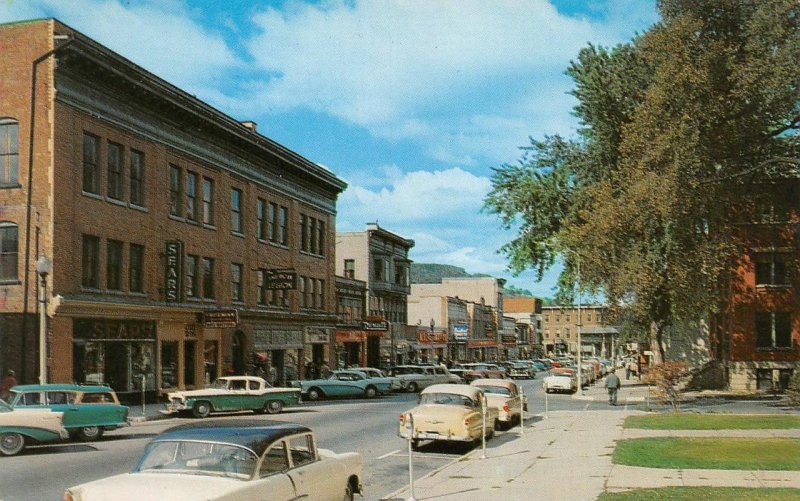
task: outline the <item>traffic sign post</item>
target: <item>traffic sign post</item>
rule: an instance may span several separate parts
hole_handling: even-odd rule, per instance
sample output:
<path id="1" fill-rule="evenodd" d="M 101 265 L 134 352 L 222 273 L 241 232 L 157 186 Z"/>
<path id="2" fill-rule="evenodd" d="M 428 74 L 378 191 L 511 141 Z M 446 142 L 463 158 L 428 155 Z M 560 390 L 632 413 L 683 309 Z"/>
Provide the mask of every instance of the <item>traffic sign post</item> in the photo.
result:
<path id="1" fill-rule="evenodd" d="M 484 393 L 481 400 L 482 408 L 482 452 L 481 459 L 486 459 L 486 440 L 487 410 L 487 399 Z"/>
<path id="2" fill-rule="evenodd" d="M 413 422 L 413 415 L 409 413 L 405 423 L 406 427 L 408 446 L 408 462 L 409 476 L 410 496 L 407 501 L 416 501 L 414 485 L 413 462 L 413 433 L 414 429 Z"/>

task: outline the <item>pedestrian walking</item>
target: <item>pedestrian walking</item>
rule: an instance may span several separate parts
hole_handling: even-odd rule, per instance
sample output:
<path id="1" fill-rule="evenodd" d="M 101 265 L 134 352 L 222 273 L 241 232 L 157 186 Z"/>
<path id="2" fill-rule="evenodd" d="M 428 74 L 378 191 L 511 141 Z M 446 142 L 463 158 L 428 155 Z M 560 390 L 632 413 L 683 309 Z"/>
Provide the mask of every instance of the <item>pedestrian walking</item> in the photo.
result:
<path id="1" fill-rule="evenodd" d="M 621 384 L 619 377 L 612 371 L 606 378 L 605 383 L 608 393 L 609 404 L 616 406 L 617 402 L 617 396 L 618 390 Z"/>

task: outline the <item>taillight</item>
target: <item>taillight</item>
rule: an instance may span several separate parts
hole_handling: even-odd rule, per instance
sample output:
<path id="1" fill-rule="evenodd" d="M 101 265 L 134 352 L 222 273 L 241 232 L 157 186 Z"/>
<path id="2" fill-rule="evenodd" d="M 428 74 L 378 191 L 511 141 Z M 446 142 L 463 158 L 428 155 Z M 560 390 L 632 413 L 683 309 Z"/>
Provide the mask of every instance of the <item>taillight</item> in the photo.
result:
<path id="1" fill-rule="evenodd" d="M 503 411 L 507 413 L 510 412 L 510 409 L 508 404 L 506 402 L 503 407 Z"/>
<path id="2" fill-rule="evenodd" d="M 465 418 L 464 420 L 464 424 L 467 428 L 469 426 L 470 422 L 471 421 L 467 418 Z"/>
<path id="3" fill-rule="evenodd" d="M 406 416 L 405 414 L 401 414 L 399 418 L 399 421 L 401 425 L 404 425 L 406 420 Z"/>

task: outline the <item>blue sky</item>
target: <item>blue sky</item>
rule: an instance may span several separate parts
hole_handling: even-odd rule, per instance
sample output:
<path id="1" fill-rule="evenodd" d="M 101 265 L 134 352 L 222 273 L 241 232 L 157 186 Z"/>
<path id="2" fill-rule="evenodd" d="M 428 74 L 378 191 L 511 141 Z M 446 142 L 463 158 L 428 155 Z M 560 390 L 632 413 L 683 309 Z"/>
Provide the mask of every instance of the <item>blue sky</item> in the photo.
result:
<path id="1" fill-rule="evenodd" d="M 557 270 L 553 270 L 538 284 L 530 272 L 512 278 L 498 249 L 514 235 L 501 229 L 497 218 L 480 210 L 490 187 L 491 168 L 516 161 L 529 136 L 540 138 L 547 134 L 573 135 L 578 123 L 572 115 L 571 81 L 562 72 L 587 42 L 608 47 L 627 41 L 656 22 L 655 0 L 333 0 L 329 1 L 145 0 L 0 0 L 0 22 L 45 17 L 56 18 L 237 119 L 256 121 L 260 132 L 331 170 L 350 185 L 338 202 L 337 230 L 361 231 L 367 222 L 378 221 L 382 227 L 416 241 L 411 257 L 414 261 L 458 265 L 473 273 L 488 273 L 541 296 L 552 296 Z"/>

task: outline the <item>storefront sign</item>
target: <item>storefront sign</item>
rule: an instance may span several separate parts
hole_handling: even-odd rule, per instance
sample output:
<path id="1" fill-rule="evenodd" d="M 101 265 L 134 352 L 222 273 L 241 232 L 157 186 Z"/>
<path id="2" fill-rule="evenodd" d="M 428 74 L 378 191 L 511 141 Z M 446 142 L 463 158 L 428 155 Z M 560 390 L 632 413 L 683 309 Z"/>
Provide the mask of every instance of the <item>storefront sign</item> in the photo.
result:
<path id="1" fill-rule="evenodd" d="M 254 333 L 254 345 L 253 347 L 255 351 L 264 351 L 280 349 L 303 349 L 303 331 L 299 329 L 294 330 L 278 328 L 272 329 L 256 329 Z"/>
<path id="2" fill-rule="evenodd" d="M 454 339 L 458 342 L 466 342 L 468 338 L 468 326 L 463 324 L 453 325 L 453 331 Z"/>
<path id="3" fill-rule="evenodd" d="M 388 331 L 389 325 L 386 320 L 365 320 L 362 325 L 364 330 L 369 331 Z"/>
<path id="4" fill-rule="evenodd" d="M 318 343 L 326 344 L 330 342 L 330 337 L 328 329 L 319 327 L 306 327 L 305 332 L 305 343 L 308 344 L 320 344 Z"/>
<path id="5" fill-rule="evenodd" d="M 156 324 L 152 321 L 128 320 L 86 319 L 75 319 L 73 326 L 73 339 L 98 340 L 141 340 L 143 339 L 152 340 L 156 339 Z"/>
<path id="6" fill-rule="evenodd" d="M 233 309 L 229 310 L 215 310 L 203 312 L 203 325 L 207 328 L 232 328 L 238 326 L 238 311 Z"/>
<path id="7" fill-rule="evenodd" d="M 166 241 L 164 287 L 165 299 L 166 302 L 182 302 L 183 298 L 182 274 L 183 264 L 183 245 L 182 241 Z"/>
<path id="8" fill-rule="evenodd" d="M 297 274 L 294 270 L 288 269 L 271 269 L 273 270 L 266 270 L 264 288 L 270 290 L 292 290 L 297 289 Z"/>
<path id="9" fill-rule="evenodd" d="M 432 332 L 428 330 L 417 330 L 417 339 L 418 343 L 423 344 L 447 344 L 447 333 L 444 331 L 436 331 Z"/>
<path id="10" fill-rule="evenodd" d="M 490 340 L 472 340 L 467 342 L 467 346 L 470 348 L 487 347 L 497 347 L 497 342 L 491 338 Z"/>
<path id="11" fill-rule="evenodd" d="M 363 331 L 336 330 L 335 333 L 335 342 L 339 343 L 352 342 L 363 342 L 367 334 Z"/>
<path id="12" fill-rule="evenodd" d="M 502 340 L 502 344 L 516 344 L 517 340 L 516 336 L 512 335 L 503 335 L 501 336 Z"/>

